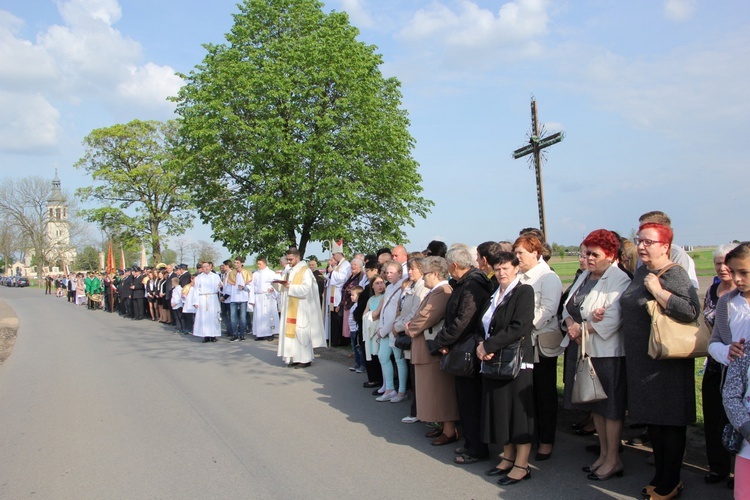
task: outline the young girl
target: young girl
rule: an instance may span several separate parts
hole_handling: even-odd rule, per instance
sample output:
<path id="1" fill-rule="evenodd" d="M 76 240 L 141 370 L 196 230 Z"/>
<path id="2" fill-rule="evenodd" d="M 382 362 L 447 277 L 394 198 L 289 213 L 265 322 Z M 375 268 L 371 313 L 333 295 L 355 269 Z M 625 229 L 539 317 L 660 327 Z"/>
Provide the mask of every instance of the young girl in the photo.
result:
<path id="1" fill-rule="evenodd" d="M 745 344 L 750 334 L 750 242 L 743 242 L 725 256 L 725 263 L 729 268 L 734 282 L 738 288 L 720 297 L 716 310 L 716 317 L 712 341 L 719 335 L 725 345 L 723 351 L 724 359 L 720 359 L 721 355 L 711 353 L 716 360 L 728 366 L 723 393 L 724 406 L 728 418 L 733 427 L 741 433 L 744 438 L 742 449 L 737 455 L 735 465 L 735 474 L 734 495 L 736 499 L 750 498 L 750 431 L 750 351 L 745 353 Z"/>

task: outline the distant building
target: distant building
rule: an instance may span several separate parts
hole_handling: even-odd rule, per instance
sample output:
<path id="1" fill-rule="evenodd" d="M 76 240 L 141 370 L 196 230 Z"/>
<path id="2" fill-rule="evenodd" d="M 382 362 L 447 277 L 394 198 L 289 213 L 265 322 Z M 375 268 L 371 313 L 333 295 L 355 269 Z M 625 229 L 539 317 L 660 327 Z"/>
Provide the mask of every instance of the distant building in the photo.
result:
<path id="1" fill-rule="evenodd" d="M 65 269 L 65 265 L 70 265 L 75 261 L 77 254 L 76 249 L 70 245 L 70 234 L 67 202 L 61 190 L 61 181 L 55 168 L 55 175 L 52 181 L 52 189 L 47 201 L 46 219 L 48 248 L 46 258 L 46 265 L 43 269 L 43 273 L 58 272 Z M 34 254 L 34 249 L 28 249 L 25 253 L 24 267 L 28 268 L 21 272 L 25 275 L 32 273 L 31 264 Z M 16 267 L 13 272 L 18 272 Z"/>

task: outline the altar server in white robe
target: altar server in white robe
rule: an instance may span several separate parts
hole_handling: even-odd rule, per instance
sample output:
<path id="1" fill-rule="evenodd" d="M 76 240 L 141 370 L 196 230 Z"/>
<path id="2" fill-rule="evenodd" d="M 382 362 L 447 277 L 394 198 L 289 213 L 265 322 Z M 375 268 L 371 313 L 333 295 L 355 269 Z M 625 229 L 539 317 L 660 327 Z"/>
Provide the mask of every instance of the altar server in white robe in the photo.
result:
<path id="1" fill-rule="evenodd" d="M 196 276 L 194 284 L 196 301 L 194 305 L 196 309 L 195 316 L 195 321 L 193 329 L 193 335 L 204 338 L 204 342 L 216 342 L 216 337 L 221 336 L 221 331 L 219 315 L 220 315 L 220 306 L 218 294 L 221 289 L 222 284 L 220 276 L 215 273 L 211 272 L 213 265 L 209 262 L 204 262 L 201 267 L 201 273 Z"/>
<path id="2" fill-rule="evenodd" d="M 319 306 L 319 299 L 317 283 L 312 272 L 304 261 L 302 261 L 298 249 L 289 249 L 286 254 L 291 268 L 286 281 L 274 283 L 274 287 L 280 294 L 282 300 L 281 329 L 279 336 L 278 356 L 282 357 L 288 366 L 298 368 L 309 367 L 314 359 L 314 348 L 324 346 L 325 342 L 321 310 Z"/>
<path id="3" fill-rule="evenodd" d="M 279 315 L 277 303 L 277 293 L 273 287 L 273 282 L 277 277 L 276 273 L 267 267 L 267 263 L 266 259 L 262 257 L 258 259 L 256 264 L 258 269 L 253 273 L 254 306 L 253 319 L 253 332 L 257 340 L 272 340 L 274 335 L 279 333 Z"/>

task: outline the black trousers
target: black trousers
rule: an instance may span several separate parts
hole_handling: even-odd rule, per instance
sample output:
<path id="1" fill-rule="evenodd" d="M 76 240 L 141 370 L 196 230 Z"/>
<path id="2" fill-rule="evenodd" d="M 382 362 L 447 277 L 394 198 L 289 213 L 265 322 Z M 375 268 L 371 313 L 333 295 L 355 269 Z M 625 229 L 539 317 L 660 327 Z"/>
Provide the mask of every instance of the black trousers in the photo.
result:
<path id="1" fill-rule="evenodd" d="M 343 317 L 339 315 L 339 313 L 335 311 L 330 311 L 330 346 L 335 347 L 342 346 L 350 344 L 350 339 L 344 338 L 342 333 L 343 323 Z"/>
<path id="2" fill-rule="evenodd" d="M 650 484 L 656 487 L 655 491 L 660 495 L 667 495 L 680 483 L 680 472 L 686 445 L 686 426 L 671 426 L 649 425 L 648 430 L 653 449 L 655 464 L 655 474 Z"/>
<path id="3" fill-rule="evenodd" d="M 367 371 L 368 381 L 372 383 L 381 384 L 383 383 L 382 369 L 379 360 L 378 356 L 372 353 L 370 361 L 365 361 L 366 371 Z"/>
<path id="4" fill-rule="evenodd" d="M 176 327 L 178 331 L 185 331 L 184 324 L 184 317 L 182 311 L 182 307 L 178 308 L 173 308 L 172 311 Z"/>
<path id="5" fill-rule="evenodd" d="M 133 306 L 133 318 L 136 320 L 142 320 L 144 316 L 144 300 L 140 298 L 135 298 L 132 300 Z"/>
<path id="6" fill-rule="evenodd" d="M 537 436 L 539 444 L 555 444 L 558 409 L 557 380 L 557 358 L 548 358 L 540 356 L 540 362 L 534 363 L 533 374 L 533 383 L 535 410 L 535 414 L 537 425 Z"/>
<path id="7" fill-rule="evenodd" d="M 232 336 L 234 330 L 232 326 L 230 314 L 230 306 L 228 302 L 220 302 L 220 312 L 222 320 L 226 328 L 226 335 Z"/>
<path id="8" fill-rule="evenodd" d="M 67 298 L 68 302 L 71 302 L 75 303 L 75 290 L 68 290 L 67 293 Z"/>
<path id="9" fill-rule="evenodd" d="M 195 313 L 187 313 L 183 312 L 182 317 L 183 331 L 190 333 L 192 333 L 194 323 L 194 319 Z"/>
<path id="10" fill-rule="evenodd" d="M 722 476 L 727 476 L 730 472 L 731 457 L 722 444 L 722 431 L 728 420 L 723 406 L 721 386 L 722 372 L 722 365 L 709 357 L 706 370 L 703 377 L 702 386 L 702 396 L 706 455 L 710 471 Z"/>
<path id="11" fill-rule="evenodd" d="M 481 379 L 479 375 L 472 377 L 455 377 L 455 382 L 459 415 L 465 443 L 466 454 L 473 457 L 482 458 L 487 457 L 489 453 L 487 444 L 482 442 L 481 435 L 481 420 L 482 390 Z"/>

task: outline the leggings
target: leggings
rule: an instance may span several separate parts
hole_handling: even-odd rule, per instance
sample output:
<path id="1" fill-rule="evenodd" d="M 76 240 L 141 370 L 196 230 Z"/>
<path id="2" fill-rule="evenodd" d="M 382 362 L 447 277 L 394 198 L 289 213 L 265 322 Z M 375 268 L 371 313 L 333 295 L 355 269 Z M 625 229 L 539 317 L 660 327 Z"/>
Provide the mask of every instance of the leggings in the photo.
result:
<path id="1" fill-rule="evenodd" d="M 398 393 L 405 393 L 408 376 L 408 370 L 406 360 L 401 349 L 390 346 L 388 336 L 380 340 L 380 345 L 378 355 L 387 391 L 394 391 L 394 373 L 391 361 L 391 353 L 395 357 L 398 372 L 399 384 Z"/>

